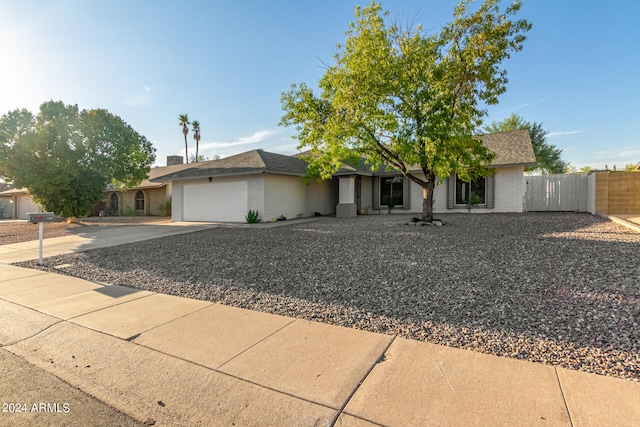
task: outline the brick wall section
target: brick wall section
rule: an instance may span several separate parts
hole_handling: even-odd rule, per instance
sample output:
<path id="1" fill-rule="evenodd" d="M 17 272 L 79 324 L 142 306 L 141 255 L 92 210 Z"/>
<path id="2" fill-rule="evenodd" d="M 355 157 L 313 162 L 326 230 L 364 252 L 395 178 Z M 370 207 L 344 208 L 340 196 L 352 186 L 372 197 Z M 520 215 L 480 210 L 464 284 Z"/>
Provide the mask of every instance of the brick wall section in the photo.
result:
<path id="1" fill-rule="evenodd" d="M 605 171 L 596 173 L 596 192 L 595 212 L 601 214 L 636 214 L 640 213 L 640 173 L 636 172 L 615 172 Z"/>
<path id="2" fill-rule="evenodd" d="M 613 214 L 631 214 L 640 213 L 640 173 L 634 172 L 617 172 L 615 173 L 609 173 L 608 184 L 608 213 Z"/>
<path id="3" fill-rule="evenodd" d="M 525 183 L 523 179 L 523 166 L 512 166 L 510 167 L 502 167 L 496 169 L 495 182 L 495 206 L 493 209 L 479 208 L 473 211 L 477 213 L 500 212 L 523 212 L 523 198 L 526 190 Z M 447 182 L 445 181 L 442 185 L 436 186 L 434 193 L 434 213 L 455 212 L 466 212 L 466 207 L 462 207 L 451 210 L 447 209 Z M 411 208 L 408 212 L 421 212 L 422 208 L 422 188 L 415 183 L 411 183 Z"/>

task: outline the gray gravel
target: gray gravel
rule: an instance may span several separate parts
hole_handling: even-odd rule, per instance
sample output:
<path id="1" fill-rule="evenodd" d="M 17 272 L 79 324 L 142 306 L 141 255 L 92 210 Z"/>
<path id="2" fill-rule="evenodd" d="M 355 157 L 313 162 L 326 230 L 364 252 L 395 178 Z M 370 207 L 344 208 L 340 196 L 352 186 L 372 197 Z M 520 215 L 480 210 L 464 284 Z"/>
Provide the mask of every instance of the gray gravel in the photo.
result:
<path id="1" fill-rule="evenodd" d="M 305 223 L 288 222 L 286 226 L 274 228 L 222 228 L 44 259 L 46 268 L 69 264 L 63 271 L 87 279 L 228 304 L 234 306 L 378 332 L 504 356 L 640 381 L 640 235 L 616 224 L 587 214 L 561 213 L 532 213 L 524 214 L 441 214 L 447 225 L 426 227 L 407 225 L 410 215 L 373 215 L 348 219 L 325 218 Z M 35 262 L 24 263 L 35 268 Z"/>

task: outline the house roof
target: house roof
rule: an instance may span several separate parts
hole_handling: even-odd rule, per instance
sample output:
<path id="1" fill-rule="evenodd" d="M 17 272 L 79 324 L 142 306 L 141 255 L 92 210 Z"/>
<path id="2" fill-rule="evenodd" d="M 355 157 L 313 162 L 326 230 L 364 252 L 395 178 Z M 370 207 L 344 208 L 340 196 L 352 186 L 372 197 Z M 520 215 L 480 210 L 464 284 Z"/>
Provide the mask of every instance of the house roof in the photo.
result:
<path id="1" fill-rule="evenodd" d="M 150 177 L 149 181 L 154 182 L 162 182 L 212 176 L 223 176 L 268 173 L 302 176 L 306 173 L 307 163 L 303 160 L 296 157 L 263 151 L 262 149 L 258 149 L 221 159 L 189 164 L 187 168 L 153 178 Z"/>
<path id="2" fill-rule="evenodd" d="M 530 165 L 536 163 L 535 155 L 533 149 L 528 130 L 516 130 L 512 131 L 502 132 L 479 135 L 476 137 L 481 140 L 486 147 L 496 154 L 491 166 L 494 167 L 520 165 Z M 382 166 L 376 171 L 372 171 L 369 165 L 365 164 L 364 157 L 358 165 L 343 165 L 335 175 L 359 174 L 370 175 L 382 174 L 387 173 L 386 167 Z M 419 166 L 417 165 L 410 167 L 411 170 L 420 170 Z M 305 155 L 304 152 L 299 155 Z"/>
<path id="3" fill-rule="evenodd" d="M 528 130 L 517 130 L 480 135 L 477 137 L 482 141 L 485 146 L 496 154 L 496 158 L 492 162 L 491 166 L 495 167 L 499 166 L 518 165 L 531 165 L 536 163 L 536 160 Z"/>
<path id="4" fill-rule="evenodd" d="M 163 166 L 151 168 L 147 179 L 143 180 L 135 189 L 142 188 L 140 189 L 151 188 L 158 188 L 167 184 L 165 182 L 151 181 L 167 175 L 179 172 L 183 170 L 191 168 L 195 164 L 176 164 L 178 165 Z"/>
<path id="5" fill-rule="evenodd" d="M 311 155 L 309 151 L 290 156 L 273 153 L 257 149 L 221 159 L 195 163 L 152 169 L 149 177 L 147 185 L 151 186 L 170 181 L 202 177 L 240 175 L 266 173 L 300 176 L 306 175 L 307 163 L 301 158 Z M 531 164 L 535 163 L 535 158 L 528 130 L 519 130 L 477 136 L 489 149 L 497 154 L 491 166 L 495 167 L 512 165 Z M 384 166 L 373 172 L 363 159 L 356 165 L 343 165 L 336 175 L 360 174 L 367 175 L 387 173 Z"/>
<path id="6" fill-rule="evenodd" d="M 28 190 L 25 188 L 11 188 L 0 192 L 0 197 L 6 197 L 19 195 L 28 193 Z"/>

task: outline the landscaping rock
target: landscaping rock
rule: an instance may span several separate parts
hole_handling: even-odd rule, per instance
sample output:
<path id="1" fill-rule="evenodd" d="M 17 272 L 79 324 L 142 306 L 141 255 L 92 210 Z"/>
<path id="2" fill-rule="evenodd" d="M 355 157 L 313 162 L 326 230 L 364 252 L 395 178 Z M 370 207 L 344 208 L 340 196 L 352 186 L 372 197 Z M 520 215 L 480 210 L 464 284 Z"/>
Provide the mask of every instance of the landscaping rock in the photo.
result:
<path id="1" fill-rule="evenodd" d="M 354 220 L 323 217 L 300 226 L 293 220 L 278 228 L 220 228 L 45 259 L 44 269 L 67 263 L 66 272 L 86 279 L 210 301 L 256 310 L 360 329 L 621 378 L 640 380 L 640 289 L 638 259 L 640 235 L 610 221 L 587 214 L 565 213 L 529 213 L 525 214 L 446 214 L 437 220 L 448 225 L 435 232 L 427 227 L 397 227 L 401 224 L 416 224 L 409 215 L 367 215 Z M 36 260 L 26 264 L 37 269 Z"/>

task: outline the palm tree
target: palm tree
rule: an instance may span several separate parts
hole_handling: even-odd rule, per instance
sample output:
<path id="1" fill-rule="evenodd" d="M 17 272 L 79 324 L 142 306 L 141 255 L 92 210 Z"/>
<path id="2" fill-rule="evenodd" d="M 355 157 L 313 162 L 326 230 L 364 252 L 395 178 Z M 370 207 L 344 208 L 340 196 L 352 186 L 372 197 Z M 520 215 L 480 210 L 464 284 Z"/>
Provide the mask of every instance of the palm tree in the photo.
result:
<path id="1" fill-rule="evenodd" d="M 188 156 L 188 152 L 187 135 L 189 130 L 187 125 L 191 124 L 190 123 L 187 114 L 180 114 L 179 117 L 179 124 L 183 127 L 182 132 L 184 136 L 185 144 L 185 153 L 186 163 L 190 162 L 189 161 Z"/>
<path id="2" fill-rule="evenodd" d="M 199 150 L 199 142 L 201 138 L 200 133 L 200 126 L 199 121 L 195 120 L 191 123 L 192 125 L 192 129 L 194 133 L 194 138 L 196 142 L 196 153 L 195 160 L 197 163 L 199 156 L 198 157 Z"/>

